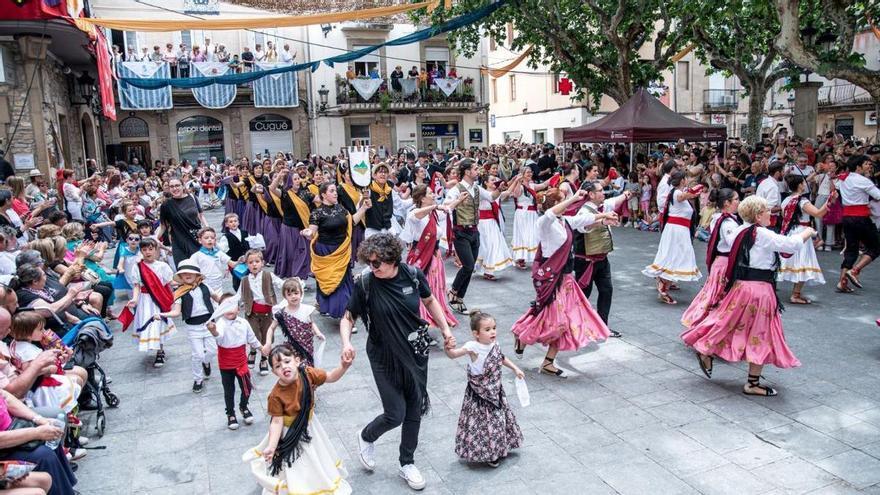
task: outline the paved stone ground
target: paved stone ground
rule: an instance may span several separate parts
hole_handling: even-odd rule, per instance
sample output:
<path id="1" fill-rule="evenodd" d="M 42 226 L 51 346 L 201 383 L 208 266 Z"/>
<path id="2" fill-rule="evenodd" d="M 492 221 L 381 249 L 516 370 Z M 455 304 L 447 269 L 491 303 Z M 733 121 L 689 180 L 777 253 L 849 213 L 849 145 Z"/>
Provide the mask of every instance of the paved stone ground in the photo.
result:
<path id="1" fill-rule="evenodd" d="M 678 294 L 682 304 L 670 307 L 657 302 L 652 282 L 639 272 L 653 257 L 659 235 L 618 228 L 613 262 L 615 291 L 611 325 L 625 335 L 579 353 L 562 355 L 559 364 L 571 374 L 566 381 L 537 374 L 543 350 L 529 347 L 522 362 L 532 396 L 532 407 L 514 406 L 526 443 L 496 469 L 460 463 L 453 451 L 456 422 L 466 382 L 463 361 L 451 361 L 436 350 L 430 362 L 429 385 L 434 412 L 423 421 L 416 461 L 429 483 L 425 493 L 658 494 L 700 493 L 715 494 L 880 493 L 880 331 L 873 322 L 879 315 L 880 268 L 872 266 L 864 277 L 867 289 L 849 297 L 835 293 L 832 284 L 806 290 L 816 303 L 808 307 L 789 307 L 783 318 L 789 343 L 804 365 L 794 370 L 765 369 L 766 379 L 781 392 L 776 398 L 748 398 L 741 393 L 746 367 L 717 363 L 713 380 L 703 378 L 693 354 L 679 341 L 679 316 L 700 286 L 686 283 Z M 273 376 L 255 377 L 257 391 L 250 404 L 258 421 L 235 432 L 226 430 L 220 377 L 210 379 L 202 396 L 192 394 L 186 336 L 177 334 L 169 347 L 166 368 L 152 369 L 152 355 L 138 353 L 129 336 L 118 334 L 116 345 L 101 356 L 122 406 L 107 413 L 108 434 L 92 443 L 108 449 L 91 451 L 81 463 L 78 489 L 87 494 L 151 493 L 246 494 L 259 493 L 240 457 L 268 431 L 264 399 L 274 382 Z M 356 459 L 355 433 L 381 410 L 364 352 L 364 332 L 354 337 L 360 356 L 342 381 L 320 388 L 316 409 L 349 470 L 355 493 L 393 494 L 410 492 L 397 475 L 398 430 L 388 434 L 377 443 L 379 464 L 374 474 L 364 472 Z M 466 303 L 497 316 L 502 347 L 512 356 L 511 325 L 534 297 L 528 272 L 508 269 L 497 283 L 474 279 Z M 819 253 L 828 281 L 837 280 L 840 257 L 837 253 Z M 329 338 L 327 356 L 339 353 L 339 337 L 332 320 L 319 323 Z M 512 373 L 505 371 L 505 388 L 515 404 Z M 471 333 L 460 326 L 455 335 L 463 342 Z M 702 259 L 706 244 L 697 243 L 698 259 Z M 210 212 L 211 223 L 219 224 L 220 213 Z M 450 281 L 455 272 L 447 265 Z"/>

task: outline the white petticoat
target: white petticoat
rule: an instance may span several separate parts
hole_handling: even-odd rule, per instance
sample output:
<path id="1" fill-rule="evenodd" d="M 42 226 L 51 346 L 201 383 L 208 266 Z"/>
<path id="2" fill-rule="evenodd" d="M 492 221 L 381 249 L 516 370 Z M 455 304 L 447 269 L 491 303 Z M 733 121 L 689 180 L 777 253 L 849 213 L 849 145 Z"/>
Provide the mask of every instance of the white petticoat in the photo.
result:
<path id="1" fill-rule="evenodd" d="M 52 387 L 46 386 L 37 387 L 33 392 L 29 392 L 29 398 L 35 407 L 44 407 L 59 408 L 68 413 L 72 412 L 77 404 L 77 399 L 81 393 L 82 387 L 72 380 L 72 375 L 60 375 L 52 374 L 51 377 L 60 382 L 60 385 Z"/>
<path id="2" fill-rule="evenodd" d="M 268 444 L 268 433 L 262 440 L 258 446 L 247 450 L 242 457 L 243 462 L 249 463 L 252 473 L 263 490 L 262 495 L 307 495 L 314 494 L 331 495 L 347 495 L 352 493 L 352 488 L 345 479 L 348 474 L 316 415 L 314 413 L 309 421 L 308 432 L 311 437 L 311 442 L 301 444 L 303 448 L 301 453 L 292 466 L 284 465 L 284 470 L 275 477 L 271 476 L 269 463 L 264 460 L 262 453 Z M 282 439 L 288 428 L 285 427 L 282 432 Z"/>
<path id="3" fill-rule="evenodd" d="M 818 261 L 813 241 L 809 240 L 800 244 L 800 249 L 788 258 L 781 258 L 778 280 L 796 283 L 800 282 L 804 282 L 808 285 L 814 285 L 825 284 L 825 279 Z M 801 224 L 792 229 L 789 235 L 792 236 L 797 235 L 805 229 Z"/>
<path id="4" fill-rule="evenodd" d="M 513 260 L 524 260 L 529 263 L 534 261 L 537 251 L 539 242 L 537 228 L 538 215 L 536 211 L 523 209 L 516 209 L 514 216 L 512 242 L 511 248 Z"/>
<path id="5" fill-rule="evenodd" d="M 479 274 L 491 274 L 502 270 L 512 265 L 512 257 L 510 249 L 497 222 L 493 219 L 480 219 L 478 225 L 478 229 L 480 236 L 480 245 L 478 257 L 476 262 L 475 271 Z"/>
<path id="6" fill-rule="evenodd" d="M 689 228 L 675 224 L 667 224 L 663 230 L 657 252 L 652 264 L 646 267 L 642 272 L 646 276 L 674 281 L 695 281 L 701 279 L 701 274 L 697 265 Z"/>

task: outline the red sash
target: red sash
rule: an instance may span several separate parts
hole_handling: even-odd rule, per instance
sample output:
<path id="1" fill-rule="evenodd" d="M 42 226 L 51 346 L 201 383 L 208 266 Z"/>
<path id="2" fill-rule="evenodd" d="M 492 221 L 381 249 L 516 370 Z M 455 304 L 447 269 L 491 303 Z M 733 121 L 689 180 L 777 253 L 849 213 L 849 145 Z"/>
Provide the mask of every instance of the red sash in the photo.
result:
<path id="1" fill-rule="evenodd" d="M 793 195 L 782 212 L 782 221 L 780 233 L 784 235 L 788 235 L 788 230 L 792 223 L 796 214 L 799 210 L 800 195 Z"/>
<path id="2" fill-rule="evenodd" d="M 414 248 L 409 251 L 406 262 L 410 265 L 420 268 L 426 275 L 434 255 L 438 239 L 437 232 L 438 214 L 434 211 L 429 212 L 429 220 Z"/>
<path id="3" fill-rule="evenodd" d="M 589 261 L 586 268 L 582 274 L 577 280 L 578 285 L 582 288 L 588 287 L 592 280 L 595 261 L 601 261 L 607 259 L 607 254 L 596 254 L 594 255 L 575 255 L 576 258 L 584 259 Z"/>
<path id="4" fill-rule="evenodd" d="M 255 301 L 252 307 L 252 313 L 259 314 L 267 314 L 271 313 L 272 309 L 271 305 L 262 304 Z"/>
<path id="5" fill-rule="evenodd" d="M 249 396 L 252 387 L 251 378 L 247 362 L 246 346 L 243 344 L 237 347 L 230 348 L 218 346 L 218 364 L 220 370 L 234 370 L 237 376 L 242 377 L 243 391 L 245 396 Z"/>
<path id="6" fill-rule="evenodd" d="M 843 217 L 870 217 L 871 215 L 869 207 L 866 203 L 863 205 L 843 205 Z"/>
<path id="7" fill-rule="evenodd" d="M 666 220 L 666 225 L 671 224 L 682 226 L 690 229 L 691 224 L 691 220 L 687 218 L 678 217 L 674 216 L 668 216 Z"/>
<path id="8" fill-rule="evenodd" d="M 442 182 L 443 177 L 441 173 L 435 171 L 431 179 L 430 187 L 434 194 L 439 197 L 444 192 L 443 181 Z"/>
<path id="9" fill-rule="evenodd" d="M 142 284 L 142 290 L 148 294 L 160 309 L 163 313 L 171 310 L 174 302 L 174 296 L 169 284 L 162 284 L 159 278 L 152 269 L 147 266 L 145 262 L 141 261 L 138 266 Z"/>

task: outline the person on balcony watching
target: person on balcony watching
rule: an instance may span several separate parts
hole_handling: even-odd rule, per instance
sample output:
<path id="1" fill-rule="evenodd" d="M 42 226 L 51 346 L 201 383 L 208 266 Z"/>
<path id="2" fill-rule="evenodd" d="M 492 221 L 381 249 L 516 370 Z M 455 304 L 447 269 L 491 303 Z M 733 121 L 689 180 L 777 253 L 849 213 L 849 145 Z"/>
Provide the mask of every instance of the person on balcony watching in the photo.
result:
<path id="1" fill-rule="evenodd" d="M 397 92 L 402 92 L 402 86 L 400 80 L 404 77 L 401 66 L 397 65 L 391 75 L 391 85 L 393 90 Z"/>
<path id="2" fill-rule="evenodd" d="M 173 43 L 167 43 L 164 51 L 162 55 L 164 61 L 168 63 L 170 67 L 171 73 L 171 77 L 177 77 L 177 55 L 173 48 Z"/>
<path id="3" fill-rule="evenodd" d="M 178 76 L 182 78 L 189 77 L 189 71 L 190 55 L 188 50 L 186 44 L 182 43 L 179 46 L 177 53 Z"/>
<path id="4" fill-rule="evenodd" d="M 252 71 L 253 67 L 254 59 L 255 61 L 254 53 L 250 51 L 249 47 L 244 47 L 243 51 L 240 57 L 244 68 L 244 72 L 248 72 Z"/>
<path id="5" fill-rule="evenodd" d="M 150 56 L 149 60 L 156 63 L 160 63 L 163 62 L 163 55 L 158 45 L 153 46 L 153 51 L 150 55 Z"/>

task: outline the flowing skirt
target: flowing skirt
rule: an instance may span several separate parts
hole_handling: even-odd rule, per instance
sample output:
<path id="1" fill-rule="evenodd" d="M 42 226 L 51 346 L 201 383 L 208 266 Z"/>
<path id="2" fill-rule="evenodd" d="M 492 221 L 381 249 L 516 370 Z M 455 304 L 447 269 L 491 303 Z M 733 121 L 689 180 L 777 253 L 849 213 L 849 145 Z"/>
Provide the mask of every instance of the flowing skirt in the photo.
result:
<path id="1" fill-rule="evenodd" d="M 789 258 L 781 258 L 778 280 L 796 283 L 800 282 L 804 282 L 808 285 L 816 285 L 825 284 L 825 280 L 819 264 L 813 242 L 809 241 L 800 244 L 800 248 Z M 806 227 L 798 225 L 791 231 L 790 235 L 794 235 L 802 232 Z"/>
<path id="2" fill-rule="evenodd" d="M 352 230 L 352 238 L 351 242 L 352 250 L 352 264 L 357 264 L 357 252 L 360 245 L 365 239 L 365 227 L 360 223 L 353 225 Z"/>
<path id="3" fill-rule="evenodd" d="M 276 264 L 281 253 L 279 247 L 281 219 L 264 214 L 262 221 L 262 234 L 266 243 L 266 247 L 264 254 L 267 263 Z"/>
<path id="4" fill-rule="evenodd" d="M 717 256 L 713 262 L 706 282 L 684 313 L 681 319 L 681 324 L 688 328 L 698 323 L 707 316 L 711 308 L 715 306 L 721 299 L 722 293 L 726 283 L 725 276 L 729 261 L 728 256 Z"/>
<path id="5" fill-rule="evenodd" d="M 528 263 L 533 262 L 538 248 L 539 242 L 537 228 L 538 215 L 536 211 L 517 209 L 514 214 L 512 241 L 512 252 L 514 261 L 524 260 Z"/>
<path id="6" fill-rule="evenodd" d="M 529 345 L 540 343 L 544 345 L 557 345 L 560 351 L 574 351 L 587 346 L 592 341 L 606 340 L 609 335 L 609 329 L 591 305 L 571 273 L 565 273 L 555 296 L 555 300 L 543 308 L 537 315 L 525 314 L 514 323 L 512 331 L 522 343 Z"/>
<path id="7" fill-rule="evenodd" d="M 264 215 L 257 204 L 251 201 L 247 201 L 244 207 L 244 212 L 241 218 L 241 228 L 251 234 L 262 233 L 262 223 Z"/>
<path id="8" fill-rule="evenodd" d="M 446 281 L 445 268 L 443 260 L 438 248 L 435 253 L 430 265 L 426 278 L 432 294 L 443 310 L 447 322 L 449 326 L 456 326 L 458 322 L 449 307 L 446 297 Z M 420 314 L 421 318 L 427 321 L 430 326 L 437 328 L 440 326 L 433 319 L 423 303 L 420 302 Z"/>
<path id="9" fill-rule="evenodd" d="M 310 270 L 310 254 L 308 242 L 300 233 L 300 229 L 290 226 L 284 225 L 283 222 L 280 226 L 278 252 L 277 261 L 274 269 L 274 273 L 281 278 L 286 278 L 296 276 L 303 280 L 308 278 Z"/>
<path id="10" fill-rule="evenodd" d="M 687 227 L 674 224 L 667 224 L 663 230 L 657 252 L 653 262 L 642 271 L 644 275 L 654 278 L 660 278 L 670 281 L 695 281 L 701 279 L 701 274 L 697 266 L 690 231 Z"/>
<path id="11" fill-rule="evenodd" d="M 512 256 L 506 240 L 497 222 L 493 219 L 480 219 L 478 225 L 478 229 L 480 236 L 480 244 L 478 257 L 476 261 L 475 271 L 479 274 L 491 274 L 502 270 L 512 265 Z"/>
<path id="12" fill-rule="evenodd" d="M 247 201 L 240 199 L 236 199 L 238 200 L 234 200 L 234 212 L 239 216 L 240 222 L 243 217 Z"/>
<path id="13" fill-rule="evenodd" d="M 171 319 L 166 322 L 161 320 L 157 321 L 153 321 L 153 316 L 158 314 L 162 311 L 155 303 L 149 295 L 142 293 L 138 300 L 132 325 L 134 330 L 132 336 L 138 340 L 138 347 L 140 352 L 146 352 L 161 349 L 163 344 L 172 336 L 176 333 L 176 329 Z M 139 329 L 143 329 L 142 331 L 138 332 Z"/>
<path id="14" fill-rule="evenodd" d="M 346 267 L 346 273 L 337 287 L 331 294 L 325 295 L 321 289 L 321 280 L 316 277 L 316 280 L 318 288 L 316 296 L 320 313 L 329 315 L 334 318 L 341 318 L 344 314 L 353 291 L 353 281 L 351 271 L 351 264 Z M 317 255 L 321 256 L 325 256 L 334 252 L 338 246 L 325 244 L 316 241 L 314 248 Z"/>
<path id="15" fill-rule="evenodd" d="M 520 447 L 523 441 L 523 435 L 519 426 L 506 398 L 503 388 L 500 389 L 500 407 L 497 407 L 473 393 L 469 387 L 465 394 L 458 422 L 455 445 L 455 453 L 464 460 L 470 462 L 491 462 L 507 456 L 510 450 Z"/>
<path id="16" fill-rule="evenodd" d="M 224 204 L 224 214 L 236 213 L 235 205 L 236 201 L 234 197 L 230 194 L 226 194 Z"/>
<path id="17" fill-rule="evenodd" d="M 301 444 L 303 451 L 291 466 L 284 465 L 284 469 L 274 477 L 270 473 L 270 464 L 266 462 L 262 456 L 262 451 L 268 446 L 268 433 L 262 440 L 259 445 L 246 451 L 242 457 L 242 461 L 249 464 L 252 474 L 263 489 L 262 495 L 299 495 L 304 494 L 347 495 L 352 493 L 352 488 L 345 479 L 348 474 L 321 424 L 313 413 L 308 425 L 308 432 L 311 437 L 311 442 Z M 288 428 L 286 426 L 282 431 L 282 439 Z"/>
<path id="18" fill-rule="evenodd" d="M 703 320 L 681 335 L 683 341 L 700 353 L 707 355 L 713 355 L 730 362 L 744 361 L 759 365 L 771 364 L 780 368 L 797 367 L 801 364 L 791 351 L 786 342 L 775 294 L 771 283 L 755 281 L 737 281 L 715 309 L 710 312 Z"/>

